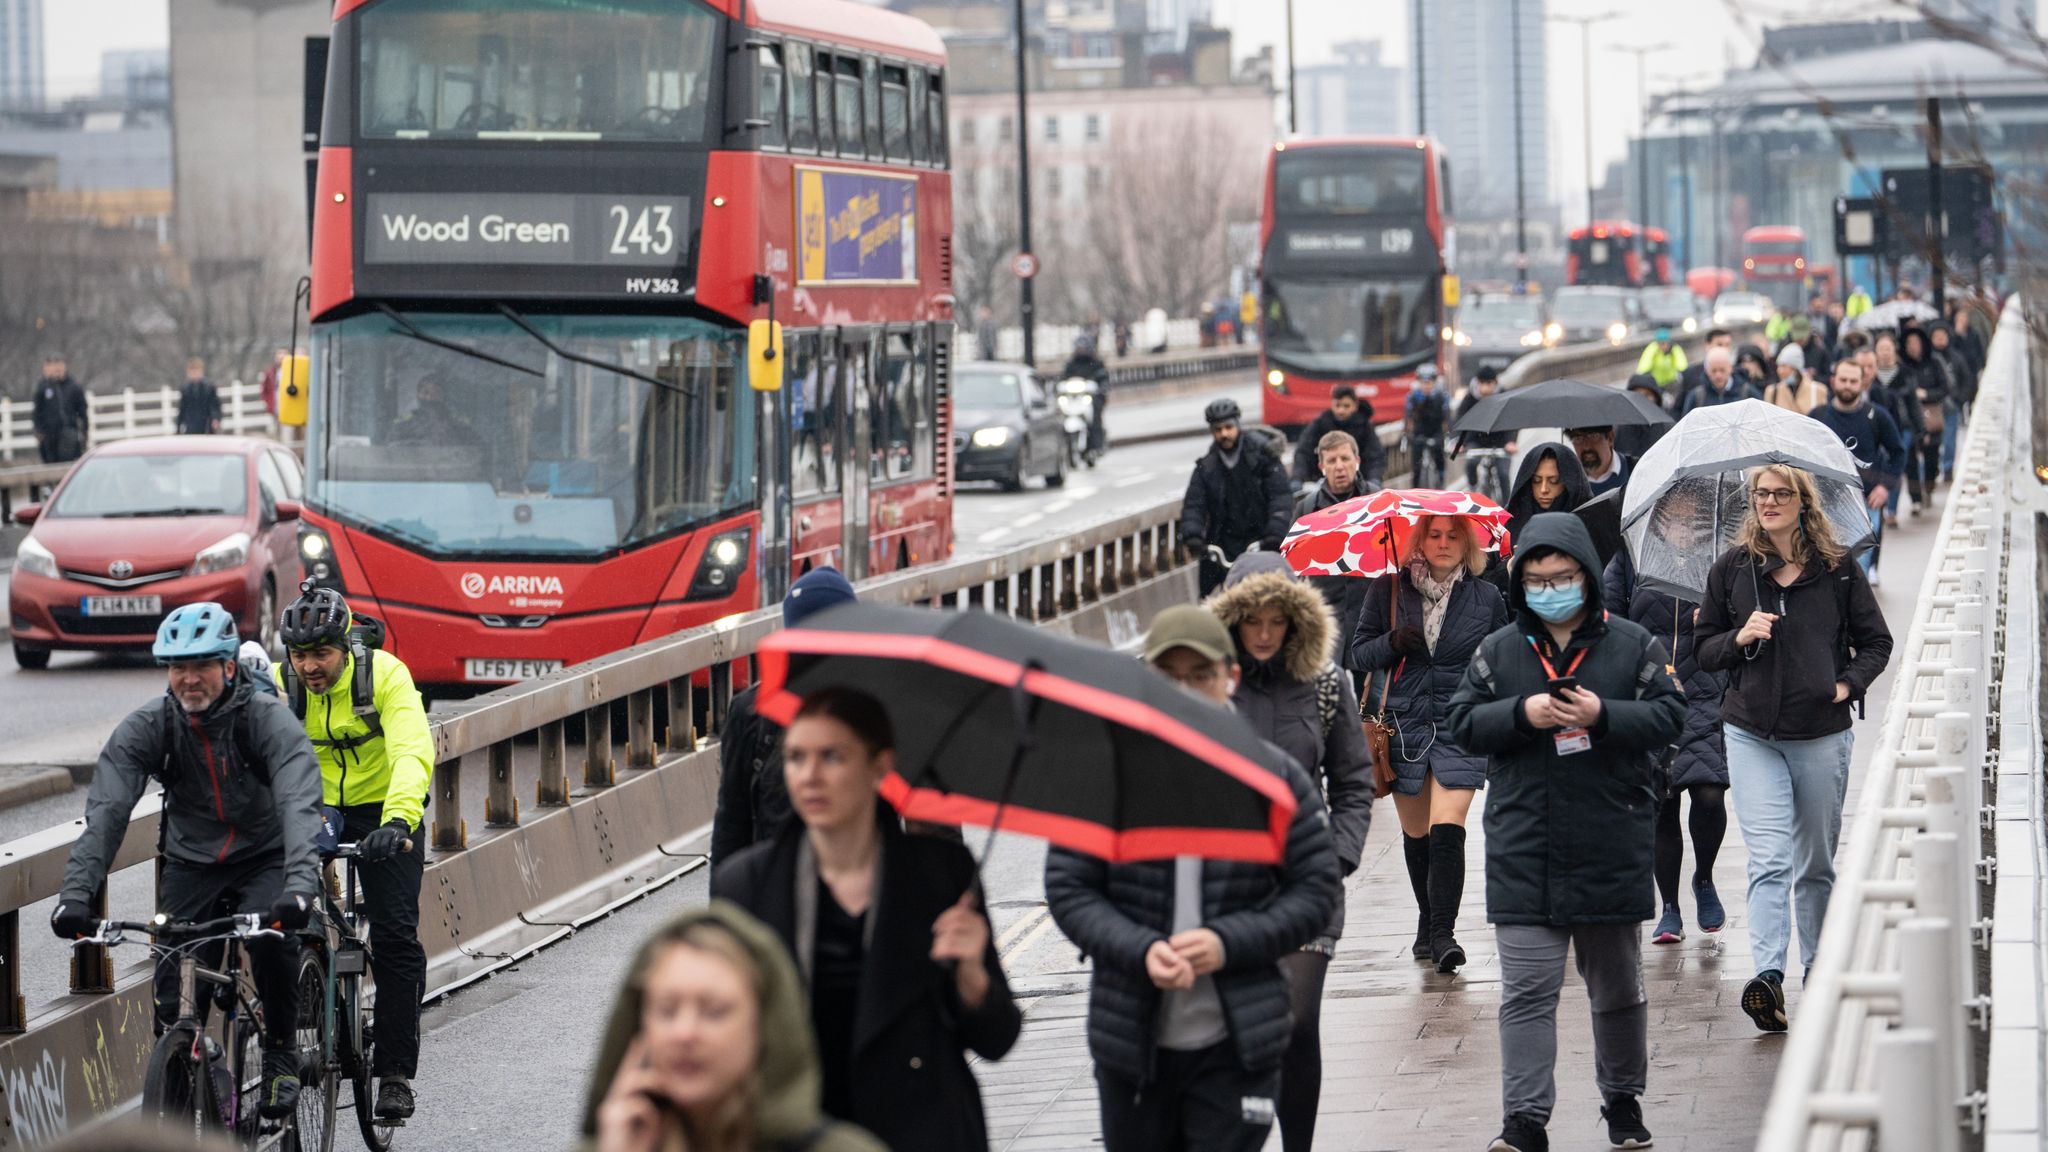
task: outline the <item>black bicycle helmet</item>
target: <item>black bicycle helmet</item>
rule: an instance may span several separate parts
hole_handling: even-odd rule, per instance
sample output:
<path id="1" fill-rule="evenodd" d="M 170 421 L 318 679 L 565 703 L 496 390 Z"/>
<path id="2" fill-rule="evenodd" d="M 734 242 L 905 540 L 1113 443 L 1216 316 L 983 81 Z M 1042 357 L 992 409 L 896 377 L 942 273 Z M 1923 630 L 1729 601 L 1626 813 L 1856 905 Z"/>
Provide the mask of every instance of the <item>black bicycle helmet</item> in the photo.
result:
<path id="1" fill-rule="evenodd" d="M 280 624 L 280 637 L 289 649 L 311 649 L 325 646 L 344 647 L 353 621 L 351 612 L 344 598 L 332 589 L 311 587 L 309 582 L 301 587 L 301 596 L 285 609 Z"/>
<path id="2" fill-rule="evenodd" d="M 1241 419 L 1241 409 L 1237 402 L 1231 399 L 1225 398 L 1212 401 L 1206 406 L 1204 414 L 1206 423 L 1212 428 L 1220 425 L 1238 423 Z"/>

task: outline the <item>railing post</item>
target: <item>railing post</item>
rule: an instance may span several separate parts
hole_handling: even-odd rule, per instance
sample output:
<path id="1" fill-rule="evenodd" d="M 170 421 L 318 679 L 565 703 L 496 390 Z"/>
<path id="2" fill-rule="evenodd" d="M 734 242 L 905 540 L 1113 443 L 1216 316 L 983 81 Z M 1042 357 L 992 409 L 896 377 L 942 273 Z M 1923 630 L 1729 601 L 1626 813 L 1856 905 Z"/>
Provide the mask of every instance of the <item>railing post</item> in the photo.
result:
<path id="1" fill-rule="evenodd" d="M 584 711 L 586 734 L 584 785 L 590 788 L 610 788 L 616 781 L 611 732 L 611 713 L 609 703 L 600 703 Z"/>
<path id="2" fill-rule="evenodd" d="M 113 991 L 113 968 L 110 949 L 103 945 L 80 944 L 72 948 L 71 977 L 71 992 L 82 994 L 107 993 Z M 89 914 L 95 921 L 107 918 L 107 885 L 103 882 L 95 891 L 89 903 Z"/>
<path id="3" fill-rule="evenodd" d="M 1039 581 L 1037 590 L 1033 598 L 1033 620 L 1049 620 L 1057 614 L 1059 601 L 1058 582 L 1060 563 L 1056 562 L 1039 565 Z"/>
<path id="4" fill-rule="evenodd" d="M 1902 922 L 1898 930 L 1899 967 L 1902 983 L 1902 1025 L 1907 1029 L 1927 1031 L 1933 1038 L 1936 1061 L 1935 1075 L 1923 1083 L 1930 1085 L 1939 1108 L 1935 1120 L 1954 1134 L 1957 1128 L 1955 1110 L 1969 1090 L 1966 1066 L 1966 1051 L 1961 1033 L 1963 1016 L 1956 994 L 1955 958 L 1949 940 L 1957 922 L 1946 919 L 1916 917 Z"/>
<path id="5" fill-rule="evenodd" d="M 643 689 L 630 694 L 627 699 L 627 759 L 629 767 L 643 769 L 654 767 L 656 762 L 653 727 L 654 702 L 652 689 Z"/>
<path id="6" fill-rule="evenodd" d="M 730 661 L 721 661 L 712 665 L 709 670 L 709 692 L 707 716 L 711 734 L 723 739 L 726 733 L 733 690 L 733 671 Z"/>
<path id="7" fill-rule="evenodd" d="M 4 965 L 5 972 L 0 974 L 0 1033 L 17 1034 L 26 1030 L 26 1010 L 20 982 L 20 914 L 17 908 L 0 915 L 0 965 Z"/>
<path id="8" fill-rule="evenodd" d="M 512 827 L 519 823 L 518 799 L 515 792 L 513 766 L 513 743 L 509 740 L 501 740 L 490 745 L 488 752 L 489 778 L 486 802 L 486 827 Z"/>
<path id="9" fill-rule="evenodd" d="M 552 807 L 566 806 L 570 801 L 567 774 L 566 725 L 562 720 L 544 722 L 537 731 L 540 759 L 540 777 L 537 783 L 537 806 Z"/>
<path id="10" fill-rule="evenodd" d="M 461 757 L 452 760 L 439 762 L 434 767 L 434 789 L 435 799 L 433 847 L 439 851 L 458 851 L 466 848 L 466 823 L 461 814 Z"/>
<path id="11" fill-rule="evenodd" d="M 1948 861 L 1934 870 L 1948 872 L 1954 904 L 1954 922 L 1960 926 L 1954 941 L 1958 993 L 1965 1002 L 1975 996 L 1975 959 L 1972 930 L 1978 914 L 1978 897 L 1974 871 L 1978 842 L 1966 802 L 1968 773 L 1962 768 L 1936 768 L 1925 772 L 1928 833 L 1954 837 L 1955 849 Z M 1920 868 L 1916 841 L 1916 873 Z"/>
<path id="12" fill-rule="evenodd" d="M 669 720 L 666 743 L 671 751 L 691 751 L 697 745 L 694 714 L 694 685 L 689 675 L 672 679 L 668 682 Z"/>
<path id="13" fill-rule="evenodd" d="M 1888 1149 L 1913 1149 L 1928 1152 L 1959 1152 L 1960 1135 L 1947 1106 L 1938 1107 L 1925 1087 L 1936 1080 L 1940 1069 L 1935 1038 L 1924 1029 L 1899 1029 L 1879 1035 L 1873 1042 L 1873 1060 L 1878 1108 L 1878 1132 L 1881 1145 Z"/>
<path id="14" fill-rule="evenodd" d="M 1005 575 L 992 583 L 991 605 L 997 613 L 1007 616 L 1012 615 L 1012 590 L 1015 583 L 1014 575 Z"/>

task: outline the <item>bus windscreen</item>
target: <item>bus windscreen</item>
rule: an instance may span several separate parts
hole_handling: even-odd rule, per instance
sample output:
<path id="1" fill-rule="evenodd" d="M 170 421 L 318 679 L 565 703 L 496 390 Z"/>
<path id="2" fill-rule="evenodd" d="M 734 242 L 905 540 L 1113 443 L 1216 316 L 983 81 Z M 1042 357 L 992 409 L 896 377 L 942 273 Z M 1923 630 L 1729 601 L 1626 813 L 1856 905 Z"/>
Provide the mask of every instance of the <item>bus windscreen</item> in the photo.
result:
<path id="1" fill-rule="evenodd" d="M 1286 217 L 1396 213 L 1422 216 L 1426 202 L 1426 158 L 1422 151 L 1412 148 L 1351 148 L 1331 147 L 1298 150 L 1281 154 L 1275 164 L 1272 203 L 1276 215 Z"/>

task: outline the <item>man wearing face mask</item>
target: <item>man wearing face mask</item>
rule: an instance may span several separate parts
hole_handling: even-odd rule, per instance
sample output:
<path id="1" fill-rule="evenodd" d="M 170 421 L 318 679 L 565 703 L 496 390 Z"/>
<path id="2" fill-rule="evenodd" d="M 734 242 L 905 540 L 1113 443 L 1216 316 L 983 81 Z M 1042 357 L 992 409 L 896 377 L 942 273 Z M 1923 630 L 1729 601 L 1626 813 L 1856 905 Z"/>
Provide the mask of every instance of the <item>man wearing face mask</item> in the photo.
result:
<path id="1" fill-rule="evenodd" d="M 1269 551 L 1278 549 L 1293 519 L 1292 491 L 1286 470 L 1277 457 L 1256 439 L 1245 439 L 1241 426 L 1241 411 L 1236 401 L 1221 399 L 1209 403 L 1204 415 L 1212 436 L 1212 448 L 1197 463 L 1186 492 L 1178 528 L 1185 547 L 1201 558 L 1200 591 L 1204 597 L 1222 584 L 1232 561 L 1254 543 Z"/>
<path id="2" fill-rule="evenodd" d="M 1877 567 L 1887 501 L 1899 484 L 1906 460 L 1906 439 L 1888 412 L 1865 398 L 1866 382 L 1860 362 L 1846 358 L 1835 363 L 1830 403 L 1814 409 L 1809 415 L 1831 428 L 1858 462 L 1874 537 L 1877 542 L 1859 560 L 1873 588 L 1878 584 Z"/>
<path id="3" fill-rule="evenodd" d="M 1480 643 L 1448 708 L 1450 731 L 1462 749 L 1489 757 L 1484 821 L 1487 919 L 1495 925 L 1502 985 L 1500 1017 L 1504 1127 L 1493 1148 L 1527 1152 L 1548 1149 L 1545 1127 L 1555 1102 L 1556 1009 L 1569 951 L 1574 953 L 1591 1002 L 1596 1074 L 1613 1147 L 1649 1146 L 1639 1099 L 1646 1087 L 1648 1006 L 1641 975 L 1641 924 L 1656 914 L 1653 878 L 1659 753 L 1682 731 L 1686 702 L 1665 646 L 1641 626 L 1604 608 L 1598 556 L 1585 525 L 1575 516 L 1545 512 L 1532 517 L 1512 557 L 1509 602 L 1514 618 Z"/>

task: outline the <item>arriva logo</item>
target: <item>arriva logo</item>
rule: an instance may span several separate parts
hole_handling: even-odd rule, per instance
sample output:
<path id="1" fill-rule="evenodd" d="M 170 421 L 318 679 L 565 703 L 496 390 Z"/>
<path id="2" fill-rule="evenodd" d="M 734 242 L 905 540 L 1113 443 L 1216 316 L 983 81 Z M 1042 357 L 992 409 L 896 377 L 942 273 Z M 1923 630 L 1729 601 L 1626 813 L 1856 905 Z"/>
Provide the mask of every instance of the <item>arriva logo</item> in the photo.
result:
<path id="1" fill-rule="evenodd" d="M 487 578 L 480 573 L 468 572 L 460 577 L 460 589 L 465 596 L 472 599 L 482 598 L 486 595 L 514 595 L 519 596 L 542 595 L 563 596 L 564 588 L 560 578 L 553 576 L 492 576 Z"/>

